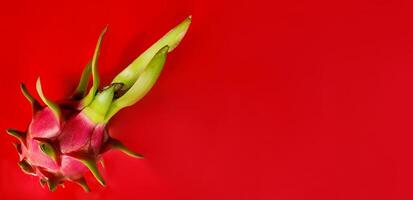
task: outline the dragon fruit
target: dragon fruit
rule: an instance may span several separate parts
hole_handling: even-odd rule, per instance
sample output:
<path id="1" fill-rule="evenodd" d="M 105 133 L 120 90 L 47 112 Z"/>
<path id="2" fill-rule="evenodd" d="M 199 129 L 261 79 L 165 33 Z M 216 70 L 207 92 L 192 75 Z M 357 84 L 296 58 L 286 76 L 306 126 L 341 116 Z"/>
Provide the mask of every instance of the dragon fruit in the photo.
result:
<path id="1" fill-rule="evenodd" d="M 78 86 L 70 98 L 54 102 L 45 96 L 42 89 L 40 78 L 37 78 L 36 89 L 44 105 L 43 105 L 30 94 L 24 84 L 21 84 L 21 90 L 23 94 L 31 104 L 33 113 L 32 119 L 26 131 L 20 131 L 12 129 L 7 129 L 7 133 L 17 138 L 20 142 L 13 142 L 19 154 L 19 165 L 23 172 L 39 177 L 41 186 L 46 186 L 53 192 L 59 185 L 64 186 L 64 181 L 71 181 L 77 183 L 86 191 L 90 191 L 85 179 L 85 175 L 89 170 L 101 185 L 105 186 L 105 182 L 98 168 L 98 163 L 102 161 L 102 154 L 112 149 L 119 150 L 130 156 L 137 158 L 144 158 L 139 154 L 131 151 L 118 140 L 110 136 L 107 127 L 109 120 L 121 109 L 132 105 L 141 99 L 152 87 L 156 81 L 164 65 L 167 55 L 180 43 L 187 31 L 191 22 L 191 17 L 188 17 L 165 35 L 137 58 L 120 73 L 115 77 L 110 85 L 99 89 L 99 80 L 97 64 L 101 42 L 107 30 L 107 26 L 101 33 L 94 52 L 93 57 L 83 71 Z M 92 85 L 87 92 L 90 75 L 93 80 Z"/>

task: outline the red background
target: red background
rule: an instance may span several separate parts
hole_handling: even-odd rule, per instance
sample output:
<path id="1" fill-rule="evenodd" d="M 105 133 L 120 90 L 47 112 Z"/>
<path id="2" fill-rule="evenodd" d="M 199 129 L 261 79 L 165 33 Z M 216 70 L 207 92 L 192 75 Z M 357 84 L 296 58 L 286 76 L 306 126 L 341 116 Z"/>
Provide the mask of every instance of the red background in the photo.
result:
<path id="1" fill-rule="evenodd" d="M 71 94 L 83 67 L 91 57 L 97 37 L 106 23 L 110 25 L 102 48 L 100 70 L 104 83 L 108 83 L 117 73 L 157 39 L 189 14 L 193 14 L 193 22 L 186 37 L 178 48 L 169 55 L 166 66 L 156 86 L 142 101 L 118 114 L 111 123 L 111 132 L 132 148 L 146 156 L 146 160 L 135 160 L 117 152 L 105 154 L 106 168 L 103 173 L 108 185 L 105 189 L 89 176 L 92 193 L 87 194 L 79 187 L 71 183 L 53 193 L 41 188 L 36 178 L 23 174 L 16 164 L 18 159 L 9 136 L 0 133 L 0 199 L 172 199 L 187 200 L 250 199 L 413 199 L 412 125 L 413 101 L 413 6 L 411 1 L 370 0 L 330 1 L 325 0 L 304 1 L 300 0 L 286 1 L 161 0 L 155 1 L 21 1 L 0 2 L 0 77 L 1 96 L 0 129 L 13 128 L 25 129 L 30 119 L 30 106 L 19 92 L 18 83 L 24 80 L 33 92 L 36 77 L 41 76 L 46 95 L 56 100 Z"/>

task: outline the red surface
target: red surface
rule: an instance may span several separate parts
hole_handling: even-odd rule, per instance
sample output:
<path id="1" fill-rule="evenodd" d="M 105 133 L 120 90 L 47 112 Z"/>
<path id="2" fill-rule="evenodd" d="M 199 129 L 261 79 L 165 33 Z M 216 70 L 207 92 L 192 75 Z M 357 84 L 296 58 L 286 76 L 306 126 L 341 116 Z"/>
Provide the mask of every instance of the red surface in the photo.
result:
<path id="1" fill-rule="evenodd" d="M 89 181 L 93 192 L 88 194 L 72 183 L 52 194 L 40 187 L 36 178 L 23 174 L 16 165 L 17 157 L 9 136 L 0 133 L 0 199 L 168 199 L 191 200 L 229 199 L 246 200 L 329 199 L 413 199 L 412 123 L 413 103 L 413 6 L 411 1 L 358 1 L 236 1 L 209 0 L 137 1 L 118 0 L 114 1 L 48 1 L 4 1 L 0 3 L 0 24 L 1 100 L 0 129 L 11 127 L 24 129 L 30 118 L 30 107 L 20 93 L 18 83 L 24 80 L 33 92 L 36 76 L 41 76 L 46 94 L 54 99 L 65 97 L 74 87 L 83 67 L 91 56 L 98 35 L 105 24 L 110 24 L 110 29 L 104 42 L 100 63 L 100 71 L 105 83 L 164 33 L 188 15 L 193 14 L 193 23 L 184 41 L 169 57 L 165 68 L 156 86 L 140 103 L 119 113 L 111 124 L 113 134 L 124 141 L 129 146 L 146 156 L 146 160 L 135 160 L 115 151 L 105 155 L 106 167 L 104 175 L 108 185 L 105 189 L 90 177 Z"/>

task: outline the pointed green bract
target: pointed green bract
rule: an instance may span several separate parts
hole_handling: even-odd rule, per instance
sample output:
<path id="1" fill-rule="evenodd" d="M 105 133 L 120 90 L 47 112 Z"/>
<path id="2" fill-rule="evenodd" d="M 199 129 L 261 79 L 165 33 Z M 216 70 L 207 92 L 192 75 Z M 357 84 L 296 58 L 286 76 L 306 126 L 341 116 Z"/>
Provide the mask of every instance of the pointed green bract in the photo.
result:
<path id="1" fill-rule="evenodd" d="M 96 160 L 91 158 L 83 158 L 79 157 L 81 158 L 76 158 L 80 161 L 91 171 L 94 176 L 102 186 L 104 186 L 106 185 L 104 180 L 98 169 L 98 167 L 96 163 Z"/>
<path id="2" fill-rule="evenodd" d="M 44 187 L 47 183 L 47 181 L 45 179 L 41 178 L 40 177 L 39 182 L 42 188 L 44 188 Z"/>
<path id="3" fill-rule="evenodd" d="M 81 77 L 73 95 L 71 96 L 75 99 L 79 99 L 84 97 L 86 93 L 87 87 L 89 82 L 91 71 L 92 73 L 92 61 L 90 61 L 86 66 L 83 71 Z"/>
<path id="4" fill-rule="evenodd" d="M 21 143 L 25 144 L 26 134 L 27 133 L 23 132 L 13 129 L 7 129 L 6 132 L 10 135 L 18 139 Z"/>
<path id="5" fill-rule="evenodd" d="M 183 21 L 171 30 L 160 39 L 144 52 L 129 65 L 120 73 L 115 77 L 112 83 L 124 83 L 124 90 L 126 90 L 133 86 L 138 78 L 143 72 L 153 57 L 159 50 L 165 46 L 169 46 L 169 52 L 171 52 L 181 41 L 185 35 L 191 23 L 192 16 L 189 16 Z"/>
<path id="6" fill-rule="evenodd" d="M 91 63 L 91 69 L 92 73 L 93 83 L 92 87 L 87 95 L 82 99 L 81 103 L 83 107 L 89 105 L 92 101 L 98 89 L 100 82 L 100 80 L 98 72 L 97 60 L 99 56 L 101 43 L 105 34 L 107 30 L 108 26 L 106 26 L 102 31 L 97 42 L 97 44 L 94 53 Z"/>
<path id="7" fill-rule="evenodd" d="M 84 108 L 83 113 L 88 116 L 88 118 L 92 120 L 93 122 L 98 123 L 104 122 L 106 114 L 110 107 L 114 94 L 114 89 L 115 85 L 112 85 L 96 95 L 94 99 L 90 105 Z"/>
<path id="8" fill-rule="evenodd" d="M 56 117 L 57 119 L 61 119 L 61 113 L 60 109 L 58 105 L 52 101 L 46 98 L 43 92 L 41 83 L 40 76 L 37 80 L 36 85 L 36 89 L 39 95 L 42 100 L 52 111 Z"/>
<path id="9" fill-rule="evenodd" d="M 30 174 L 31 175 L 35 174 L 35 172 L 31 165 L 25 160 L 21 160 L 23 161 L 18 162 L 18 164 L 24 173 Z"/>
<path id="10" fill-rule="evenodd" d="M 122 108 L 132 105 L 138 101 L 147 94 L 155 83 L 158 78 L 166 60 L 167 54 L 169 47 L 165 46 L 158 51 L 152 59 L 148 65 L 148 66 L 144 71 L 139 77 L 130 89 L 123 95 L 117 99 L 113 101 L 111 106 L 106 117 L 106 121 L 107 121 Z"/>
<path id="11" fill-rule="evenodd" d="M 21 90 L 23 94 L 29 102 L 33 103 L 37 101 L 28 91 L 25 85 L 26 84 L 21 83 L 20 86 Z"/>
<path id="12" fill-rule="evenodd" d="M 39 146 L 42 152 L 49 156 L 51 158 L 56 162 L 57 158 L 57 154 L 53 146 L 46 142 L 41 142 L 40 141 Z"/>
<path id="13" fill-rule="evenodd" d="M 21 83 L 20 86 L 22 92 L 26 99 L 31 103 L 32 107 L 32 109 L 33 113 L 34 113 L 42 108 L 41 107 L 41 106 L 39 102 L 30 94 L 25 85 L 26 84 Z"/>
<path id="14" fill-rule="evenodd" d="M 74 182 L 81 186 L 86 192 L 90 192 L 90 190 L 89 186 L 88 186 L 86 181 L 84 177 L 79 178 L 81 179 L 74 180 Z"/>
<path id="15" fill-rule="evenodd" d="M 47 180 L 47 184 L 50 191 L 52 191 L 52 192 L 56 190 L 58 185 L 58 182 L 52 179 L 48 179 L 50 180 Z"/>
<path id="16" fill-rule="evenodd" d="M 137 158 L 143 158 L 143 156 L 142 155 L 135 152 L 126 147 L 123 143 L 118 140 L 113 138 L 109 138 L 108 141 L 108 148 L 111 149 L 118 150 L 132 157 Z"/>

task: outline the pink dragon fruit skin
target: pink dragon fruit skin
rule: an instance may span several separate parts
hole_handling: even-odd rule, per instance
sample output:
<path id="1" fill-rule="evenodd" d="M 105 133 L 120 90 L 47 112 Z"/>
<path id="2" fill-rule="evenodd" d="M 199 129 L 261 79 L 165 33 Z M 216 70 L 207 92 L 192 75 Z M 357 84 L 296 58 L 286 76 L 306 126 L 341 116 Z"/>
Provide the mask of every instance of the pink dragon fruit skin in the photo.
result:
<path id="1" fill-rule="evenodd" d="M 141 99 L 152 87 L 159 76 L 165 62 L 167 53 L 172 51 L 180 42 L 186 33 L 191 22 L 191 17 L 188 17 L 165 35 L 137 58 L 119 74 L 115 78 L 110 85 L 99 90 L 99 77 L 97 71 L 97 61 L 99 54 L 100 45 L 107 28 L 103 30 L 99 38 L 93 57 L 84 70 L 78 85 L 72 97 L 56 103 L 46 98 L 43 92 L 40 79 L 37 80 L 36 89 L 41 99 L 45 105 L 43 105 L 30 94 L 24 84 L 20 84 L 22 92 L 32 105 L 33 117 L 26 131 L 18 131 L 10 128 L 6 131 L 20 141 L 14 143 L 19 155 L 19 165 L 24 172 L 39 177 L 41 186 L 47 185 L 50 190 L 54 191 L 58 185 L 63 185 L 64 181 L 71 181 L 77 183 L 86 191 L 90 191 L 85 179 L 84 175 L 90 171 L 101 185 L 106 185 L 104 180 L 98 169 L 97 163 L 102 160 L 102 154 L 107 151 L 113 149 L 119 150 L 132 157 L 143 158 L 142 156 L 128 149 L 119 141 L 111 137 L 107 130 L 107 123 L 119 110 L 132 105 Z M 93 84 L 87 93 L 87 87 L 91 76 L 93 80 Z"/>

